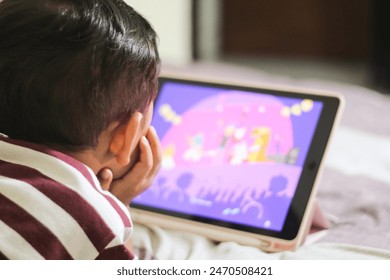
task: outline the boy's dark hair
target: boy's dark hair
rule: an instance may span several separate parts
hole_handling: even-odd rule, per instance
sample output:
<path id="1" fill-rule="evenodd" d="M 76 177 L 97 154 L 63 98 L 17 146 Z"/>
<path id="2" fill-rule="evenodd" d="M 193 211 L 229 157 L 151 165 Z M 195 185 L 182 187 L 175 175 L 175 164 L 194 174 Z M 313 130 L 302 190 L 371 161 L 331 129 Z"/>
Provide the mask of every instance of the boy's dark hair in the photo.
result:
<path id="1" fill-rule="evenodd" d="M 56 146 L 77 151 L 90 147 L 96 147 L 99 135 L 114 121 L 123 122 L 128 121 L 135 111 L 143 112 L 156 95 L 159 57 L 156 45 L 156 33 L 147 21 L 121 0 L 3 0 L 0 4 L 0 132 L 16 139 Z"/>

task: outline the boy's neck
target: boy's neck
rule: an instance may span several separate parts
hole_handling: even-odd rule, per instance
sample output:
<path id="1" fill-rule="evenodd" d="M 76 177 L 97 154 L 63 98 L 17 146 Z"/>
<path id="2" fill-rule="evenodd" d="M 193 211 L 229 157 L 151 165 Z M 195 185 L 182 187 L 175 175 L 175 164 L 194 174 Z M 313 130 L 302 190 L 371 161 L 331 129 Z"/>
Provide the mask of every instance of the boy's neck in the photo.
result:
<path id="1" fill-rule="evenodd" d="M 99 138 L 97 146 L 93 148 L 88 148 L 80 151 L 60 150 L 61 152 L 70 156 L 84 164 L 90 168 L 95 173 L 93 174 L 98 174 L 100 170 L 104 167 L 108 167 L 110 165 L 110 161 L 113 157 L 109 151 L 109 140 L 110 140 L 109 136 L 110 130 L 103 132 Z"/>
<path id="2" fill-rule="evenodd" d="M 101 169 L 102 169 L 103 165 L 102 161 L 94 150 L 84 150 L 86 151 L 78 152 L 71 152 L 61 151 L 64 153 L 68 155 L 82 163 L 89 167 L 94 173 L 94 174 L 98 174 Z"/>

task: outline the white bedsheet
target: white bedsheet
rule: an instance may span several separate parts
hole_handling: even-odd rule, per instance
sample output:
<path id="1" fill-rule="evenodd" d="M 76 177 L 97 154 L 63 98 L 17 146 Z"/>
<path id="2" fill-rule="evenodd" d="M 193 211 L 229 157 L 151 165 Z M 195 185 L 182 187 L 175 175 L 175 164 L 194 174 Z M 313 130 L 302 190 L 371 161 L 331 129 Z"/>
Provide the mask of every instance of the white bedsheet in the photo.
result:
<path id="1" fill-rule="evenodd" d="M 247 259 L 272 260 L 279 260 L 315 259 L 319 260 L 332 259 L 347 259 L 351 260 L 356 259 L 364 260 L 379 259 L 390 259 L 390 251 L 369 247 L 355 245 L 336 243 L 315 243 L 303 245 L 296 250 L 292 251 L 273 253 L 266 253 L 256 248 L 247 246 L 243 246 L 233 242 L 228 242 L 216 243 L 202 236 L 189 233 L 163 229 L 155 226 L 145 226 L 137 224 L 134 232 L 133 241 L 134 245 L 138 248 L 143 248 L 150 252 L 153 252 L 154 258 L 162 260 L 213 260 L 234 259 L 243 260 Z"/>

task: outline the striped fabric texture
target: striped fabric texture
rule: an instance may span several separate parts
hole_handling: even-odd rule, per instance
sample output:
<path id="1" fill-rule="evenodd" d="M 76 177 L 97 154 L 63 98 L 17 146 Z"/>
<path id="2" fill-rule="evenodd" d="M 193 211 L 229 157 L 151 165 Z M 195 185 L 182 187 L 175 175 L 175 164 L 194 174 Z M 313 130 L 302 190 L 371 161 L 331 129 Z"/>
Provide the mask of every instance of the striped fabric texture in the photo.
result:
<path id="1" fill-rule="evenodd" d="M 108 192 L 102 190 L 96 177 L 88 167 L 76 160 L 66 155 L 39 145 L 13 140 L 0 136 L 0 259 L 133 259 L 134 255 L 125 248 L 124 244 L 132 234 L 132 225 L 128 210 L 121 202 Z"/>

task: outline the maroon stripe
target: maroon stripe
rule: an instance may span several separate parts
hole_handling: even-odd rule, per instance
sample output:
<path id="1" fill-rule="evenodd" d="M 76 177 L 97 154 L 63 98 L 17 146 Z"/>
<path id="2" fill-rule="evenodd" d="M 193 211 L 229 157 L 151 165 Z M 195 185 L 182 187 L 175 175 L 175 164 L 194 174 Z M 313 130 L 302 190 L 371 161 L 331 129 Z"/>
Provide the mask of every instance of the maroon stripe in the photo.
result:
<path id="1" fill-rule="evenodd" d="M 94 245 L 98 251 L 103 250 L 106 246 L 115 236 L 98 213 L 87 201 L 74 191 L 57 182 L 52 180 L 44 175 L 35 170 L 28 167 L 14 164 L 8 164 L 0 169 L 0 175 L 22 181 L 34 187 L 58 205 L 74 218 Z"/>
<path id="2" fill-rule="evenodd" d="M 73 167 L 84 176 L 95 189 L 98 190 L 90 173 L 85 166 L 85 165 L 80 162 L 72 157 L 62 153 L 49 148 L 45 146 L 20 140 L 11 139 L 7 138 L 0 138 L 0 141 L 4 141 L 8 143 L 20 146 L 27 148 L 50 155 L 56 158 L 61 160 L 69 165 Z M 132 225 L 127 215 L 120 207 L 112 197 L 99 191 L 100 194 L 107 200 L 120 216 L 125 227 L 131 227 Z"/>
<path id="3" fill-rule="evenodd" d="M 21 235 L 28 243 L 46 259 L 58 260 L 59 259 L 73 259 L 66 249 L 53 233 L 23 209 L 13 202 L 1 194 L 0 195 L 0 219 L 6 224 Z"/>
<path id="4" fill-rule="evenodd" d="M 134 259 L 134 255 L 123 245 L 117 245 L 119 246 L 112 247 L 107 249 L 100 253 L 96 260 L 132 260 Z"/>

